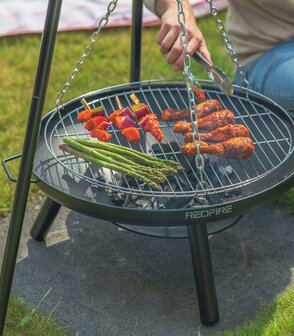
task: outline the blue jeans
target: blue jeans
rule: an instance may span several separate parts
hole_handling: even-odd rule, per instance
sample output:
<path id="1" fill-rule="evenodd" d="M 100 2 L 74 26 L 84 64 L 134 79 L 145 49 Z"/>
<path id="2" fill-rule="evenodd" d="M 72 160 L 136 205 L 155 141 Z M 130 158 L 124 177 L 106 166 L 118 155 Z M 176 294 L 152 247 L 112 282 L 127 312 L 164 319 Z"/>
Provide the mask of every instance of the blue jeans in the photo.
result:
<path id="1" fill-rule="evenodd" d="M 294 41 L 289 41 L 291 42 L 284 43 L 267 51 L 261 56 L 246 66 L 244 68 L 252 90 L 259 92 L 273 100 L 290 112 L 294 113 Z M 240 75 L 236 74 L 235 84 L 240 84 Z"/>

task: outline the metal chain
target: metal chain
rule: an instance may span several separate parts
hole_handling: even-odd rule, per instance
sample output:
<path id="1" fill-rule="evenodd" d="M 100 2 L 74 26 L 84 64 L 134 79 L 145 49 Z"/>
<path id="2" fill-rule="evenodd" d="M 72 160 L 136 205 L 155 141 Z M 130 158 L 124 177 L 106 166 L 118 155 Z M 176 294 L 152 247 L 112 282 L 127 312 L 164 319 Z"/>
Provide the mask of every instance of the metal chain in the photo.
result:
<path id="1" fill-rule="evenodd" d="M 186 23 L 186 19 L 183 8 L 183 0 L 177 0 L 178 8 L 178 21 L 181 27 L 180 42 L 183 49 L 184 63 L 183 72 L 187 90 L 188 94 L 190 115 L 191 120 L 192 124 L 193 134 L 193 142 L 196 143 L 196 149 L 195 163 L 200 175 L 200 181 L 203 186 L 205 183 L 203 175 L 204 163 L 204 159 L 200 152 L 200 135 L 198 131 L 197 120 L 198 122 L 197 114 L 195 110 L 195 102 L 193 89 L 193 85 L 195 81 L 195 78 L 191 72 L 191 58 L 187 51 L 188 43 L 189 42 L 185 27 Z M 198 141 L 196 142 L 196 136 Z"/>
<path id="2" fill-rule="evenodd" d="M 98 28 L 95 32 L 91 35 L 89 44 L 86 47 L 83 52 L 81 57 L 77 63 L 76 64 L 72 73 L 59 92 L 58 92 L 56 100 L 56 104 L 57 110 L 64 107 L 63 106 L 62 100 L 69 89 L 73 81 L 80 71 L 83 65 L 85 60 L 88 58 L 91 51 L 93 47 L 98 39 L 100 35 L 101 30 L 106 26 L 109 20 L 109 17 L 116 7 L 118 0 L 111 0 L 107 8 L 107 11 L 104 17 L 102 17 L 99 23 Z"/>
<path id="3" fill-rule="evenodd" d="M 220 18 L 219 17 L 218 12 L 216 8 L 213 3 L 213 0 L 206 0 L 210 7 L 210 11 L 212 15 L 213 16 L 217 26 L 224 41 L 227 50 L 233 63 L 236 65 L 237 70 L 239 73 L 241 77 L 241 82 L 248 90 L 249 88 L 249 82 L 246 77 L 246 74 L 243 68 L 240 64 L 236 53 L 233 47 L 233 45 L 225 30 L 224 26 Z"/>

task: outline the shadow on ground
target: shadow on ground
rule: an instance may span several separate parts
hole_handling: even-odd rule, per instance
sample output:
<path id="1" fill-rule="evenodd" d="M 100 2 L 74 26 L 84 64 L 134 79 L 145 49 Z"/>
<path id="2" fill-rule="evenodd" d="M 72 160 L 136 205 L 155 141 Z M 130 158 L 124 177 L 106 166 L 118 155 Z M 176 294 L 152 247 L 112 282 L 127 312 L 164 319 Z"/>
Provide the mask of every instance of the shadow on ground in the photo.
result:
<path id="1" fill-rule="evenodd" d="M 210 237 L 210 241 L 221 321 L 211 328 L 200 327 L 199 316 L 188 241 L 184 240 L 152 238 L 122 230 L 108 222 L 102 221 L 84 216 L 78 213 L 62 209 L 49 232 L 46 242 L 40 243 L 30 239 L 29 230 L 38 212 L 37 204 L 28 206 L 15 274 L 13 289 L 32 306 L 36 306 L 48 290 L 52 289 L 40 306 L 40 310 L 50 313 L 61 323 L 69 326 L 72 335 L 89 336 L 111 335 L 158 336 L 167 335 L 172 336 L 209 335 L 238 326 L 252 318 L 277 295 L 293 284 L 291 276 L 291 268 L 294 264 L 293 222 L 294 216 L 288 214 L 285 208 L 269 205 L 247 213 L 237 225 L 223 232 Z M 7 231 L 3 229 L 0 235 L 2 254 Z M 5 218 L 2 228 L 7 227 L 8 218 Z"/>

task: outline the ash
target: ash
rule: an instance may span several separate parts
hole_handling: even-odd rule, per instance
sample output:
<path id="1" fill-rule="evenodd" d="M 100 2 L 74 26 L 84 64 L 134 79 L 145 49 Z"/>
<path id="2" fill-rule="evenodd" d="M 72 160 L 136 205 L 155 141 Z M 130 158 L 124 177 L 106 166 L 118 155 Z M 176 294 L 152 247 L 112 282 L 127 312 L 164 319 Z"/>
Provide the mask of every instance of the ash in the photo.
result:
<path id="1" fill-rule="evenodd" d="M 203 192 L 207 189 L 213 189 L 230 184 L 235 174 L 233 167 L 230 165 L 222 166 L 214 157 L 205 159 L 203 172 L 206 186 L 199 185 L 200 174 L 196 166 L 194 158 L 188 159 L 182 155 L 176 149 L 180 147 L 175 142 L 165 146 L 164 144 L 152 146 L 152 150 L 157 156 L 172 160 L 177 159 L 180 164 L 186 169 L 182 172 L 168 177 L 168 181 L 161 185 L 163 193 L 181 193 L 190 191 L 196 189 L 203 191 L 193 196 L 179 196 L 175 197 L 163 196 L 143 196 L 132 193 L 117 192 L 111 189 L 107 190 L 108 195 L 113 203 L 117 206 L 140 209 L 153 210 L 192 208 L 202 207 L 205 205 L 210 205 L 222 203 L 225 199 L 234 197 L 240 194 L 240 189 L 234 189 L 231 191 L 224 191 L 217 193 Z M 140 184 L 136 179 L 116 172 L 115 177 L 117 184 L 124 188 L 138 189 L 143 190 L 150 190 L 150 188 L 144 184 Z M 172 144 L 173 152 L 169 152 Z"/>

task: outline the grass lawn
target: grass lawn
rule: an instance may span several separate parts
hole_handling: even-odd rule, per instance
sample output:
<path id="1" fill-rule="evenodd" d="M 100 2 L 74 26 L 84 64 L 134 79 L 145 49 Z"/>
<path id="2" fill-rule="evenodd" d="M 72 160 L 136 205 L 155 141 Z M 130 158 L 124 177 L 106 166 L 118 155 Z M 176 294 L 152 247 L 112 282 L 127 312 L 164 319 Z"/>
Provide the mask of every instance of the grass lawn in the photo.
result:
<path id="1" fill-rule="evenodd" d="M 0 95 L 0 159 L 21 152 L 23 140 L 31 97 L 40 43 L 40 35 L 5 37 L 0 39 L 1 52 L 0 57 L 1 70 L 0 75 L 1 86 Z M 129 28 L 107 30 L 94 48 L 92 53 L 66 96 L 65 101 L 87 92 L 113 85 L 129 82 L 130 44 L 130 32 Z M 71 73 L 84 48 L 88 43 L 90 32 L 70 32 L 59 34 L 57 41 L 45 106 L 44 113 L 53 109 L 57 93 Z M 250 325 L 232 333 L 228 333 L 224 335 L 248 335 L 289 336 L 294 329 L 293 320 L 288 318 L 294 310 L 293 304 L 294 295 L 292 290 L 274 303 L 254 321 Z M 48 318 L 28 309 L 18 299 L 12 298 L 10 305 L 6 331 L 7 336 L 27 335 L 32 336 L 42 336 L 65 335 L 66 330 L 57 328 Z M 173 72 L 159 51 L 156 41 L 157 28 L 148 28 L 143 31 L 142 64 L 141 79 L 182 79 L 182 74 Z M 204 33 L 215 64 L 222 68 L 233 79 L 233 66 L 229 60 L 212 18 L 199 19 L 199 24 Z M 10 210 L 13 201 L 14 187 L 8 180 L 2 168 L 0 174 L 0 214 Z M 288 206 L 289 210 L 294 212 L 294 189 L 292 188 L 287 194 L 279 196 L 279 200 Z M 206 73 L 193 63 L 193 73 L 199 78 L 207 78 Z M 31 199 L 43 196 L 33 185 L 30 194 Z M 17 177 L 17 162 L 9 164 L 13 173 Z"/>
<path id="2" fill-rule="evenodd" d="M 218 336 L 293 336 L 294 330 L 294 290 L 290 290 L 279 297 L 265 308 L 255 319 L 232 331 L 227 331 L 223 333 L 214 335 Z M 6 324 L 5 336 L 68 336 L 68 332 L 66 328 L 57 326 L 55 322 L 51 320 L 50 316 L 48 317 L 34 309 L 28 308 L 24 302 L 16 297 L 12 296 L 9 307 Z"/>
<path id="3" fill-rule="evenodd" d="M 7 314 L 6 325 L 4 335 L 7 336 L 67 336 L 68 334 L 67 328 L 58 326 L 51 318 L 50 316 L 46 316 L 35 309 L 28 308 L 24 301 L 14 296 L 12 296 L 10 300 L 9 309 Z"/>
<path id="4" fill-rule="evenodd" d="M 223 332 L 222 336 L 294 336 L 294 290 L 292 290 L 287 292 L 283 295 L 277 298 L 277 300 L 268 305 L 266 309 L 257 315 L 256 319 L 247 323 L 243 326 L 233 331 Z"/>

